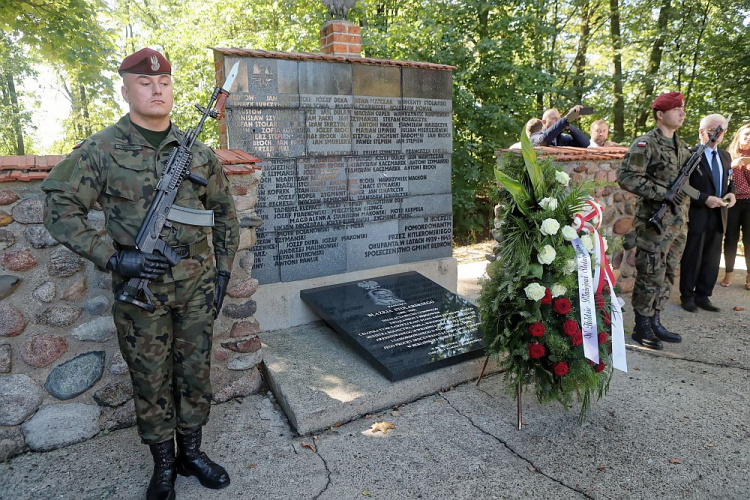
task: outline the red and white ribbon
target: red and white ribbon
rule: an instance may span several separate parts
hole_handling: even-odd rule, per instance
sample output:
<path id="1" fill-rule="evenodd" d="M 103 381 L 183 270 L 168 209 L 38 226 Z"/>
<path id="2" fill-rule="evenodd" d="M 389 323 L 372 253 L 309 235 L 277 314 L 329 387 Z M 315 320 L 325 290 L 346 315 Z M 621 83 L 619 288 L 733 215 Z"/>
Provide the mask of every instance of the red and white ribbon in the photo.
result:
<path id="1" fill-rule="evenodd" d="M 627 373 L 624 335 L 623 316 L 619 302 L 614 290 L 615 279 L 604 249 L 604 239 L 598 231 L 601 225 L 603 209 L 595 200 L 586 200 L 586 210 L 575 214 L 571 226 L 578 232 L 586 232 L 592 237 L 594 244 L 594 278 L 593 278 L 595 293 L 600 294 L 606 280 L 610 292 L 611 308 L 610 312 L 612 348 L 612 359 L 613 367 Z M 598 348 L 598 340 L 594 334 L 593 338 L 587 338 L 584 331 L 584 355 L 594 363 L 599 363 Z M 584 309 L 588 309 L 588 304 L 582 300 L 581 306 L 582 318 L 583 318 Z M 579 274 L 579 291 L 581 286 L 586 286 L 586 282 L 582 283 Z M 578 246 L 574 242 L 574 247 Z"/>

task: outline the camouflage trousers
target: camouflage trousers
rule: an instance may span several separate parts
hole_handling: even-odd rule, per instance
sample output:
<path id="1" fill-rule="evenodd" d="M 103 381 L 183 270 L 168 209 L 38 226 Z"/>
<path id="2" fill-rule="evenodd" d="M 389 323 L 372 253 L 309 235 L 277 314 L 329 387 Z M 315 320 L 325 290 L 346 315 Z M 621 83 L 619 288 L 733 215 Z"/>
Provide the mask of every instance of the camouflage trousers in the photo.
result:
<path id="1" fill-rule="evenodd" d="M 132 380 L 138 432 L 144 444 L 156 444 L 172 438 L 176 429 L 181 431 L 203 426 L 208 419 L 212 391 L 210 381 L 210 359 L 214 317 L 215 270 L 211 269 L 205 274 L 184 280 L 161 284 L 150 283 L 149 288 L 154 295 L 155 312 L 150 313 L 134 305 L 115 300 L 113 316 L 117 330 L 120 349 L 129 369 Z M 115 277 L 113 287 L 116 296 L 123 284 Z"/>
<path id="2" fill-rule="evenodd" d="M 651 317 L 656 312 L 662 311 L 667 304 L 675 279 L 675 272 L 685 247 L 687 235 L 687 224 L 678 219 L 677 223 L 665 226 L 663 234 L 659 235 L 648 225 L 646 220 L 635 218 L 636 240 L 636 252 L 635 261 L 637 274 L 632 295 L 632 306 L 635 311 L 644 316 Z"/>

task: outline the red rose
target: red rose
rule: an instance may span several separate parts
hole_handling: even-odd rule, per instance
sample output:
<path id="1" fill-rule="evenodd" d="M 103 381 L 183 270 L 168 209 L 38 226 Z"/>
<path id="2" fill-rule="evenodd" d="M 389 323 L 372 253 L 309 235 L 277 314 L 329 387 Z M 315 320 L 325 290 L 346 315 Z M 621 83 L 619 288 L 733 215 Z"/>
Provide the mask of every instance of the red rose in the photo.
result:
<path id="1" fill-rule="evenodd" d="M 596 365 L 594 369 L 596 373 L 600 373 L 601 372 L 605 369 L 606 365 L 602 360 L 598 365 Z"/>
<path id="2" fill-rule="evenodd" d="M 544 297 L 541 300 L 541 304 L 544 305 L 548 305 L 552 303 L 552 296 L 551 292 L 549 288 L 546 288 Z"/>
<path id="3" fill-rule="evenodd" d="M 600 344 L 604 344 L 607 342 L 608 336 L 606 332 L 599 332 L 598 335 L 598 343 Z"/>
<path id="4" fill-rule="evenodd" d="M 554 300 L 553 309 L 555 312 L 561 315 L 567 315 L 570 311 L 572 306 L 570 301 L 566 297 L 562 297 Z"/>
<path id="5" fill-rule="evenodd" d="M 530 334 L 534 337 L 542 337 L 546 330 L 543 324 L 538 322 L 533 324 L 529 325 L 528 330 Z"/>
<path id="6" fill-rule="evenodd" d="M 544 346 L 540 344 L 535 343 L 533 344 L 529 344 L 529 356 L 533 359 L 538 359 L 544 356 L 546 351 Z"/>
<path id="7" fill-rule="evenodd" d="M 563 330 L 566 336 L 573 336 L 575 333 L 579 331 L 579 327 L 577 323 L 573 320 L 566 320 L 563 324 Z"/>
<path id="8" fill-rule="evenodd" d="M 571 342 L 573 346 L 578 346 L 582 344 L 583 342 L 583 338 L 582 333 L 579 329 L 575 334 L 571 336 Z"/>
<path id="9" fill-rule="evenodd" d="M 603 320 L 605 325 L 609 326 L 611 323 L 611 319 L 609 314 L 608 313 L 604 313 L 603 316 Z"/>
<path id="10" fill-rule="evenodd" d="M 604 309 L 605 305 L 605 303 L 604 299 L 602 295 L 598 293 L 594 293 L 594 299 L 596 308 L 600 310 Z"/>
<path id="11" fill-rule="evenodd" d="M 593 366 L 595 363 L 593 361 L 589 360 L 588 359 L 588 364 Z"/>
<path id="12" fill-rule="evenodd" d="M 564 362 L 557 362 L 553 367 L 554 374 L 560 377 L 565 376 L 568 372 L 568 365 Z"/>

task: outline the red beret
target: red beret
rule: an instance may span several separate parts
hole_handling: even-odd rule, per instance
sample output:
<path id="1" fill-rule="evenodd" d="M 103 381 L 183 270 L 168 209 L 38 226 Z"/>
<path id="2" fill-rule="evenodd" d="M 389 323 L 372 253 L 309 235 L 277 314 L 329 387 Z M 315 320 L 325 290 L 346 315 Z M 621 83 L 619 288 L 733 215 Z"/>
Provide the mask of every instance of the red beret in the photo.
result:
<path id="1" fill-rule="evenodd" d="M 117 72 L 122 76 L 125 73 L 130 73 L 150 75 L 159 75 L 164 74 L 171 75 L 171 65 L 161 53 L 149 48 L 144 48 L 126 57 L 122 62 Z"/>
<path id="2" fill-rule="evenodd" d="M 684 98 L 682 94 L 678 92 L 670 92 L 659 95 L 653 102 L 651 106 L 652 109 L 665 112 L 675 108 L 684 106 Z"/>

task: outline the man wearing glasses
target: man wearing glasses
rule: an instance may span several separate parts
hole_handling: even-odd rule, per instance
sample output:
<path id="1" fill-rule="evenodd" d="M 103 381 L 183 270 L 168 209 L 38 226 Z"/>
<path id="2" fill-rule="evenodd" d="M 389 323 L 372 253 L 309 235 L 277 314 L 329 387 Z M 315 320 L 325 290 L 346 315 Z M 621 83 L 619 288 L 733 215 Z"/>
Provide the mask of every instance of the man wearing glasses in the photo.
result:
<path id="1" fill-rule="evenodd" d="M 711 114 L 702 119 L 699 126 L 699 136 L 701 144 L 707 144 L 700 165 L 691 175 L 690 184 L 700 192 L 698 198 L 690 202 L 687 242 L 681 261 L 680 291 L 682 308 L 694 313 L 699 308 L 713 312 L 719 312 L 719 308 L 712 304 L 710 299 L 719 271 L 723 236 L 726 228 L 728 211 L 735 203 L 734 186 L 730 173 L 731 160 L 729 152 L 717 149 L 724 136 L 723 131 L 714 142 L 707 142 L 719 126 L 725 127 L 725 118 L 717 114 Z"/>

